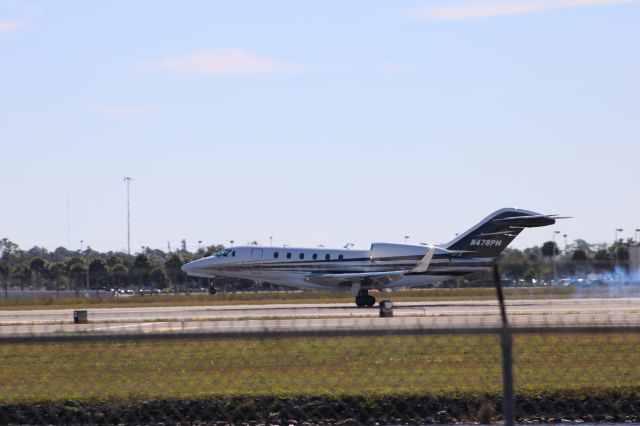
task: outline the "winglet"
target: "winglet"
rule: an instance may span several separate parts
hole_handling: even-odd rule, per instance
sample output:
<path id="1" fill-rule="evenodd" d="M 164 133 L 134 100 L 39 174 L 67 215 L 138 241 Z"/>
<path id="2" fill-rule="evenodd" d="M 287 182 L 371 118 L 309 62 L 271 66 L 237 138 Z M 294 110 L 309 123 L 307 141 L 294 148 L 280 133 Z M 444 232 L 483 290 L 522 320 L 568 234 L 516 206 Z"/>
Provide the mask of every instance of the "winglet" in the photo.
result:
<path id="1" fill-rule="evenodd" d="M 410 272 L 414 272 L 423 273 L 427 271 L 429 264 L 430 264 L 436 249 L 436 246 L 430 244 L 429 249 L 425 255 L 420 261 L 414 268 L 410 270 Z"/>

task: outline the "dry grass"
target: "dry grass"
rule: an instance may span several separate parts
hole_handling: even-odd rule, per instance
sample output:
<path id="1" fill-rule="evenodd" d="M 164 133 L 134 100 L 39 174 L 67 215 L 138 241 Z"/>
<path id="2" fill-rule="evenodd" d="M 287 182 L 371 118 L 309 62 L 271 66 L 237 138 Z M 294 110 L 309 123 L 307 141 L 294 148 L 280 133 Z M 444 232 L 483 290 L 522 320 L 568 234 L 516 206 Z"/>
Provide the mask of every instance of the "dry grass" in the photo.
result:
<path id="1" fill-rule="evenodd" d="M 0 349 L 0 403 L 67 400 L 140 400 L 154 398 L 190 398 L 220 396 L 277 396 L 308 395 L 313 396 L 430 394 L 435 395 L 476 395 L 499 394 L 501 385 L 499 339 L 494 335 L 419 336 L 205 340 L 80 343 L 3 344 Z M 640 379 L 640 335 L 627 333 L 612 334 L 561 334 L 516 336 L 514 349 L 516 385 L 518 394 L 534 395 L 567 390 L 597 392 L 636 386 Z"/>
<path id="2" fill-rule="evenodd" d="M 53 298 L 31 299 L 0 299 L 0 310 L 59 309 L 82 308 L 190 306 L 248 304 L 347 303 L 353 303 L 353 297 L 347 293 L 307 292 L 274 292 L 232 293 L 212 295 L 204 294 L 174 296 L 170 295 L 152 296 L 137 296 L 110 298 Z M 389 293 L 374 293 L 379 300 L 388 299 L 398 302 L 405 301 L 429 301 L 484 300 L 495 299 L 495 288 L 465 288 L 463 289 L 429 289 L 400 291 Z M 605 288 L 585 289 L 578 289 L 570 287 L 540 287 L 536 288 L 505 288 L 505 295 L 510 298 L 527 299 L 585 297 L 605 297 L 609 294 Z"/>

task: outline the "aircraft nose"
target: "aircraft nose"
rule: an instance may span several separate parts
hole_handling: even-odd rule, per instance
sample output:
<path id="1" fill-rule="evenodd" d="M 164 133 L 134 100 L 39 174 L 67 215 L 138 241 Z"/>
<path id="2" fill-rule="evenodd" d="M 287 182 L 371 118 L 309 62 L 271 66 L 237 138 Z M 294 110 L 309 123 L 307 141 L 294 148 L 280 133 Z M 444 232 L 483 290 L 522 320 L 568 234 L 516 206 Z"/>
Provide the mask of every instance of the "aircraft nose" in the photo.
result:
<path id="1" fill-rule="evenodd" d="M 199 259 L 185 264 L 181 267 L 182 271 L 187 272 L 202 268 L 206 265 L 212 263 L 207 259 Z"/>

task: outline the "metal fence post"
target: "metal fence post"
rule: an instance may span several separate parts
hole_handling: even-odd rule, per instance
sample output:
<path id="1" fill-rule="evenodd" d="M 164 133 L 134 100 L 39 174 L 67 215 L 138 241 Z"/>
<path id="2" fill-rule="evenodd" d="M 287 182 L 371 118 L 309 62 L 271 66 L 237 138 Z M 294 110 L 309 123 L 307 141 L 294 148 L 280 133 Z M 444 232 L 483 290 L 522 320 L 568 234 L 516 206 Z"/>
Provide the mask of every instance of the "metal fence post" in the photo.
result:
<path id="1" fill-rule="evenodd" d="M 493 271 L 497 294 L 501 315 L 502 324 L 501 335 L 502 368 L 503 376 L 503 412 L 504 424 L 507 426 L 513 426 L 515 419 L 515 404 L 513 388 L 513 369 L 512 346 L 512 334 L 508 322 L 499 272 L 496 264 L 494 264 Z"/>

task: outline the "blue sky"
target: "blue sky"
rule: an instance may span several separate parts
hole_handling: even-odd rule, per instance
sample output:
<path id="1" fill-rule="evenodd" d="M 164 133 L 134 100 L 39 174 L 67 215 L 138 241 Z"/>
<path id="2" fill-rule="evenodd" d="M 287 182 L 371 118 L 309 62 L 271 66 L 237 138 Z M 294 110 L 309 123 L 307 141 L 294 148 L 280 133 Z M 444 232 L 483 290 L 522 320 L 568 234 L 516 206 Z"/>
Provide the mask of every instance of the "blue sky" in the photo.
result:
<path id="1" fill-rule="evenodd" d="M 444 242 L 500 207 L 511 206 L 576 217 L 554 227 L 527 231 L 514 242 L 518 248 L 550 240 L 553 229 L 594 242 L 612 240 L 616 226 L 629 238 L 640 225 L 639 167 L 640 163 L 640 3 L 622 0 L 544 0 L 241 2 L 187 1 L 37 2 L 0 0 L 0 147 L 2 154 L 0 233 L 25 247 L 69 245 L 79 249 L 80 240 L 101 251 L 126 248 L 126 201 L 123 175 L 132 176 L 132 247 L 165 247 L 184 238 L 192 250 L 200 239 L 204 244 L 274 240 L 274 244 L 341 246 L 350 241 L 363 248 L 373 241 L 383 241 Z M 67 198 L 70 205 L 70 237 L 67 233 Z"/>

